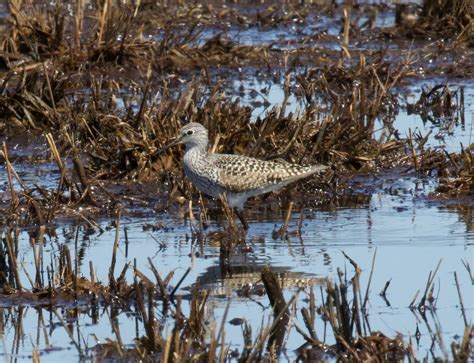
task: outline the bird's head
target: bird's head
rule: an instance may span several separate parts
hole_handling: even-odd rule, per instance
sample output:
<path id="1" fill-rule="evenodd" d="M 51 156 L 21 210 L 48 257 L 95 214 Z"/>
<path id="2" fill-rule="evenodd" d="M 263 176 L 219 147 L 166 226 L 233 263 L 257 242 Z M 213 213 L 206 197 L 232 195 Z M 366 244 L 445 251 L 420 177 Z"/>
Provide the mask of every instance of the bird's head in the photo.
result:
<path id="1" fill-rule="evenodd" d="M 167 145 L 160 149 L 155 152 L 153 156 L 159 155 L 168 149 L 178 144 L 184 144 L 186 147 L 186 149 L 190 149 L 194 147 L 198 147 L 203 152 L 207 151 L 208 141 L 208 131 L 203 125 L 193 122 L 186 125 L 180 129 L 178 136 Z"/>

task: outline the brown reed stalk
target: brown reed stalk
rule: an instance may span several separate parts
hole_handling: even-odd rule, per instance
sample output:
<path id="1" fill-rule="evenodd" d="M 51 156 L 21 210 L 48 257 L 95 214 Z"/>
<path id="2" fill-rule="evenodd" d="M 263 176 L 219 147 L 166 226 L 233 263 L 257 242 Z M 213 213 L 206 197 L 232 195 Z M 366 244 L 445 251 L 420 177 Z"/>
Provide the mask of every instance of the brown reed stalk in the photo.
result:
<path id="1" fill-rule="evenodd" d="M 118 248 L 120 232 L 120 221 L 121 211 L 117 209 L 117 212 L 115 224 L 115 235 L 113 248 L 112 255 L 111 264 L 109 270 L 109 283 L 112 290 L 116 289 L 116 283 L 114 275 L 114 273 L 116 262 L 116 257 Z"/>
<path id="2" fill-rule="evenodd" d="M 5 239 L 8 253 L 10 272 L 11 273 L 13 274 L 15 282 L 15 286 L 19 293 L 23 292 L 22 291 L 22 285 L 17 261 L 13 246 L 14 242 L 12 241 L 10 228 L 7 227 L 6 231 L 5 232 Z"/>
<path id="3" fill-rule="evenodd" d="M 281 310 L 279 314 L 275 316 L 272 323 L 270 327 L 263 330 L 259 336 L 258 335 L 257 341 L 253 346 L 251 351 L 246 361 L 246 362 L 250 363 L 255 361 L 256 357 L 261 354 L 264 344 L 267 339 L 271 333 L 275 331 L 276 327 L 281 323 L 281 319 L 284 315 L 291 304 L 293 304 L 296 298 L 294 294 L 287 304 Z"/>
<path id="4" fill-rule="evenodd" d="M 103 3 L 99 20 L 99 33 L 98 35 L 96 47 L 99 48 L 101 47 L 103 39 L 103 35 L 106 24 L 108 12 L 111 5 L 111 4 L 110 0 L 105 0 Z"/>
<path id="5" fill-rule="evenodd" d="M 191 270 L 191 267 L 189 267 L 178 282 L 172 291 L 169 296 L 170 299 L 173 299 L 174 296 L 177 291 Z"/>
<path id="6" fill-rule="evenodd" d="M 9 162 L 8 150 L 5 142 L 3 142 L 3 151 L 2 156 L 4 157 L 6 166 L 7 176 L 10 189 L 11 197 L 11 206 L 14 211 L 17 207 L 19 203 L 18 197 L 15 191 L 12 175 L 12 167 L 10 161 Z"/>
<path id="7" fill-rule="evenodd" d="M 364 310 L 366 309 L 366 305 L 369 299 L 369 292 L 372 279 L 375 265 L 375 261 L 377 253 L 377 248 L 376 248 L 372 259 L 371 270 L 369 275 L 369 279 L 367 285 L 363 302 L 362 309 Z"/>
<path id="8" fill-rule="evenodd" d="M 84 0 L 76 0 L 76 4 L 74 18 L 74 34 L 75 46 L 78 51 L 81 47 L 81 34 L 83 29 L 84 11 L 85 4 Z"/>
<path id="9" fill-rule="evenodd" d="M 465 309 L 462 297 L 461 291 L 458 280 L 456 271 L 454 271 L 454 277 L 458 294 L 460 304 L 461 308 L 461 311 L 463 318 L 465 326 L 466 328 L 469 324 L 466 315 Z"/>
<path id="10" fill-rule="evenodd" d="M 425 291 L 418 305 L 418 310 L 419 308 L 420 312 L 424 312 L 425 308 L 425 302 L 427 298 L 428 294 L 429 291 L 434 281 L 434 279 L 438 271 L 440 266 L 443 259 L 441 258 L 433 272 L 430 271 L 425 289 Z"/>
<path id="11" fill-rule="evenodd" d="M 283 236 L 287 236 L 288 234 L 288 229 L 289 223 L 291 216 L 292 210 L 295 202 L 291 201 L 288 206 L 284 222 L 283 226 L 281 228 L 280 232 Z"/>
<path id="12" fill-rule="evenodd" d="M 166 287 L 160 274 L 154 265 L 150 257 L 147 258 L 147 259 L 151 269 L 155 276 L 160 292 L 161 297 L 165 304 L 170 300 L 166 291 Z"/>

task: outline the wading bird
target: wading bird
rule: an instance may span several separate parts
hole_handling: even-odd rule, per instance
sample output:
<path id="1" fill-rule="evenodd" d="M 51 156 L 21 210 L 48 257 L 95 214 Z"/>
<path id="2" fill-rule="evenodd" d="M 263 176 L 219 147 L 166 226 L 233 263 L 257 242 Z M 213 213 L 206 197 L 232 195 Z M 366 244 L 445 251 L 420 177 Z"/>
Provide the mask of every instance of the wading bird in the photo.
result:
<path id="1" fill-rule="evenodd" d="M 295 164 L 261 160 L 243 155 L 223 154 L 208 152 L 208 131 L 204 126 L 198 123 L 189 123 L 180 130 L 179 135 L 176 139 L 156 153 L 160 153 L 177 144 L 184 144 L 186 148 L 183 160 L 183 166 L 185 174 L 198 189 L 205 194 L 214 198 L 218 198 L 224 194 L 230 207 L 234 208 L 245 229 L 249 228 L 243 213 L 245 201 L 249 198 L 281 188 L 294 181 L 324 170 L 329 167 L 324 165 L 302 166 Z"/>

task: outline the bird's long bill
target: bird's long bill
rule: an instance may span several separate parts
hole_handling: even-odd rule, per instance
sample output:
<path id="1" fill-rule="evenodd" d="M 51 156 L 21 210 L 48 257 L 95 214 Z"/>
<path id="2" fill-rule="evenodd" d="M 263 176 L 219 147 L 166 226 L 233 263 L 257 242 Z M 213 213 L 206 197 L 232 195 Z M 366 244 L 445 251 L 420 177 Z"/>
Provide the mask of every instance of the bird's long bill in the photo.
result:
<path id="1" fill-rule="evenodd" d="M 165 146 L 159 149 L 152 154 L 151 157 L 153 159 L 157 158 L 160 155 L 167 150 L 176 145 L 180 143 L 181 140 L 178 136 L 177 138 Z"/>

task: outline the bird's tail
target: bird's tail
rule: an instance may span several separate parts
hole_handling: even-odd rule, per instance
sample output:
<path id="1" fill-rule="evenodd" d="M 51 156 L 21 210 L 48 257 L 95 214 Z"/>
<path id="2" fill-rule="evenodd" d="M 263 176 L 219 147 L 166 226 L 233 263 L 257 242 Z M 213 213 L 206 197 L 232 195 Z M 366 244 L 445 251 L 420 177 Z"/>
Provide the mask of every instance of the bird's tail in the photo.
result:
<path id="1" fill-rule="evenodd" d="M 329 168 L 329 166 L 321 165 L 316 165 L 312 166 L 306 167 L 305 168 L 304 172 L 298 174 L 288 179 L 288 182 L 292 182 L 301 179 L 305 178 L 312 175 L 313 174 L 323 171 Z"/>

